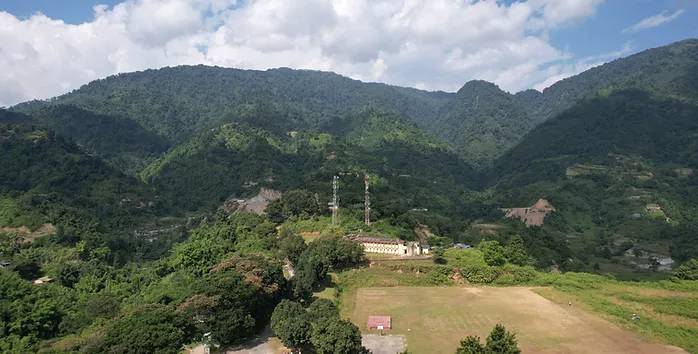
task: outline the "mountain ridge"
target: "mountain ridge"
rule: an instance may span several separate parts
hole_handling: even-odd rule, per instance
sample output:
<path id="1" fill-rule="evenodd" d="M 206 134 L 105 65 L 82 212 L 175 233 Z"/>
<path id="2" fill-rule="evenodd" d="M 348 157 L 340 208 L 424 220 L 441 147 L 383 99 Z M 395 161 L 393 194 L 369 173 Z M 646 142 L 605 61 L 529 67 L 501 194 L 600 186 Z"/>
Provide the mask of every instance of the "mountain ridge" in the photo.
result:
<path id="1" fill-rule="evenodd" d="M 484 169 L 520 140 L 530 129 L 560 113 L 580 100 L 616 90 L 630 88 L 643 88 L 674 97 L 692 101 L 698 96 L 685 96 L 681 88 L 693 87 L 698 66 L 698 40 L 691 39 L 648 50 L 598 66 L 558 82 L 540 92 L 530 89 L 512 94 L 482 80 L 469 80 L 456 92 L 428 91 L 379 83 L 368 83 L 342 76 L 333 72 L 280 68 L 261 71 L 203 66 L 177 66 L 115 75 L 89 83 L 74 91 L 43 102 L 34 101 L 17 105 L 11 109 L 29 114 L 47 105 L 72 105 L 98 114 L 134 120 L 150 132 L 161 136 L 171 144 L 182 143 L 199 130 L 213 127 L 231 114 L 249 105 L 268 104 L 286 111 L 288 116 L 293 116 L 297 129 L 316 130 L 333 119 L 358 113 L 367 108 L 402 114 L 431 134 L 450 143 L 466 161 Z M 462 98 L 478 97 L 477 105 Z"/>

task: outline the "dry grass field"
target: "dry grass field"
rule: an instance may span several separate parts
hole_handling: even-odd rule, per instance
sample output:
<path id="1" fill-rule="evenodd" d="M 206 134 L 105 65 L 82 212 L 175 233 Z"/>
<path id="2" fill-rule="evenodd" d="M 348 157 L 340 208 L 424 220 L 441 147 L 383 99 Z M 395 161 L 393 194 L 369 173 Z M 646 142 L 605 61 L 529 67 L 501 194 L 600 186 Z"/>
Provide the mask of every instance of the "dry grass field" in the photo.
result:
<path id="1" fill-rule="evenodd" d="M 468 335 L 477 335 L 484 339 L 495 324 L 501 323 L 516 334 L 523 353 L 634 353 L 638 354 L 687 353 L 681 349 L 651 342 L 596 316 L 592 315 L 574 304 L 570 306 L 557 304 L 539 295 L 530 288 L 520 287 L 374 287 L 357 289 L 350 308 L 349 318 L 365 333 L 378 333 L 365 328 L 368 315 L 392 315 L 393 329 L 388 333 L 406 335 L 409 353 L 421 354 L 453 353 L 462 338 Z"/>

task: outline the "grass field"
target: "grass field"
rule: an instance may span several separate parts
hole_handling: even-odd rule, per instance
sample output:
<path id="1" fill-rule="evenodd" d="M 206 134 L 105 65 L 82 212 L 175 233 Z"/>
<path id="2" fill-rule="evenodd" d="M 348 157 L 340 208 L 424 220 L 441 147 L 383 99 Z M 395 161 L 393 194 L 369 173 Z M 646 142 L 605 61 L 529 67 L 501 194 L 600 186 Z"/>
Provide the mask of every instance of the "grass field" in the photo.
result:
<path id="1" fill-rule="evenodd" d="M 470 285 L 485 286 L 528 286 L 544 298 L 566 309 L 569 301 L 573 303 L 572 308 L 600 318 L 643 338 L 650 342 L 659 342 L 673 345 L 698 354 L 698 281 L 663 280 L 659 281 L 619 281 L 610 277 L 584 273 L 538 272 L 532 269 L 504 267 L 496 268 L 487 266 L 478 250 L 448 250 L 446 254 L 447 264 L 439 266 L 425 262 L 374 262 L 370 268 L 355 269 L 338 273 L 333 279 L 335 290 L 331 295 L 327 290 L 322 296 L 330 299 L 334 296 L 344 318 L 352 318 L 358 326 L 365 325 L 365 319 L 357 318 L 365 305 L 366 299 L 360 299 L 359 292 L 364 288 L 378 288 L 433 287 L 447 293 L 449 289 Z M 444 351 L 452 353 L 459 339 L 468 334 L 453 333 L 453 347 Z M 419 308 L 420 297 L 412 297 L 409 305 Z M 640 316 L 640 321 L 630 320 L 634 313 Z M 381 308 L 371 308 L 373 312 Z"/>
<path id="2" fill-rule="evenodd" d="M 366 330 L 366 320 L 369 315 L 392 315 L 394 329 L 389 333 L 406 335 L 409 353 L 426 354 L 453 353 L 461 339 L 468 335 L 477 335 L 484 339 L 495 324 L 502 323 L 510 330 L 516 332 L 522 351 L 531 353 L 686 353 L 680 349 L 653 343 L 588 312 L 577 306 L 560 305 L 537 294 L 527 287 L 403 287 L 388 287 L 360 288 L 352 292 L 353 299 L 344 298 L 342 306 L 351 310 L 348 316 L 365 333 L 376 332 Z"/>

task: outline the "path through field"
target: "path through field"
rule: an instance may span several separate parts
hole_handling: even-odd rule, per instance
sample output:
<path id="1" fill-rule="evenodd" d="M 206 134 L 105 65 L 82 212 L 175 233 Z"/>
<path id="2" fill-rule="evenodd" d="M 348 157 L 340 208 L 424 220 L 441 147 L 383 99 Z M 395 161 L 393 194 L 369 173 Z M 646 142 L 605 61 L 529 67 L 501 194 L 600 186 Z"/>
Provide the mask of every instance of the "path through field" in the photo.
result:
<path id="1" fill-rule="evenodd" d="M 632 353 L 636 354 L 687 353 L 682 349 L 651 342 L 613 324 L 606 320 L 586 312 L 574 306 L 562 306 L 552 302 L 533 292 L 530 288 L 516 287 L 495 288 L 491 287 L 393 287 L 389 288 L 362 288 L 357 291 L 351 319 L 365 333 L 377 333 L 366 329 L 366 320 L 369 315 L 392 315 L 393 330 L 388 334 L 403 334 L 407 339 L 407 348 L 411 353 L 424 354 L 454 353 L 460 340 L 469 335 L 476 335 L 484 339 L 495 324 L 501 323 L 509 330 L 516 333 L 523 353 L 589 353 L 599 354 Z"/>

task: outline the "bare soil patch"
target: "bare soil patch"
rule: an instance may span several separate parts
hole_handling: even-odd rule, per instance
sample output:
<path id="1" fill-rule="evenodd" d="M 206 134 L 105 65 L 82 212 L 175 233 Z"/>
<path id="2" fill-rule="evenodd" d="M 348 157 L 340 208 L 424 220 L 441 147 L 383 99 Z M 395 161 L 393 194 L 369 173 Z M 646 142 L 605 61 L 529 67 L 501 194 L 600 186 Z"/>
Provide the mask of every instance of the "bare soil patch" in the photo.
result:
<path id="1" fill-rule="evenodd" d="M 32 230 L 28 226 L 12 227 L 0 227 L 0 233 L 14 234 L 22 238 L 23 242 L 29 243 L 40 237 L 51 235 L 55 233 L 57 228 L 52 224 L 49 223 L 41 225 L 38 229 Z"/>

